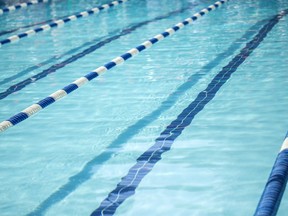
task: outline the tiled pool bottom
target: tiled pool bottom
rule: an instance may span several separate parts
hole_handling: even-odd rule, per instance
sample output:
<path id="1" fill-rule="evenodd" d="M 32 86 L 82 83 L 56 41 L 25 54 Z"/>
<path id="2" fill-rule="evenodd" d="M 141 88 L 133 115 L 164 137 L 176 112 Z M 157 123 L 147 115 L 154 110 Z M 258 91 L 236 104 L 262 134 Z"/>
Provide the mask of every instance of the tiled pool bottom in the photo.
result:
<path id="1" fill-rule="evenodd" d="M 1 134 L 1 175 L 3 204 L 0 211 L 5 215 L 26 214 L 40 210 L 47 215 L 90 215 L 116 186 L 134 164 L 137 158 L 153 145 L 161 133 L 182 133 L 174 142 L 171 150 L 162 154 L 162 158 L 140 183 L 135 194 L 125 201 L 117 210 L 116 215 L 249 215 L 253 214 L 288 126 L 283 119 L 286 113 L 287 76 L 284 72 L 287 52 L 284 48 L 287 43 L 287 18 L 283 18 L 270 29 L 268 25 L 275 15 L 288 6 L 285 2 L 268 3 L 263 1 L 248 1 L 245 7 L 231 0 L 225 7 L 206 16 L 192 26 L 182 30 L 122 65 L 101 76 L 86 86 L 31 118 Z M 53 59 L 47 64 L 2 85 L 3 91 L 14 85 L 64 61 L 85 50 L 88 45 L 62 58 L 62 54 L 89 41 L 99 43 L 116 33 L 147 20 L 156 20 L 139 28 L 60 68 L 55 72 L 2 99 L 1 103 L 3 120 L 74 80 L 85 72 L 97 67 L 188 17 L 206 6 L 206 2 L 185 11 L 188 1 L 166 2 L 130 1 L 119 7 L 97 16 L 79 20 L 67 26 L 29 38 L 1 49 L 8 73 L 3 75 L 2 80 L 48 59 Z M 180 113 L 192 103 L 201 104 L 201 95 L 209 93 L 209 84 L 227 66 L 226 71 L 236 70 L 231 77 L 221 76 L 225 78 L 213 99 L 195 116 L 191 124 L 186 121 L 177 121 Z M 236 68 L 234 59 L 248 46 L 245 61 Z M 284 215 L 286 195 L 277 215 Z M 86 31 L 92 28 L 93 34 L 73 34 Z M 249 42 L 257 45 L 250 54 Z M 154 19 L 165 14 L 172 14 L 164 19 Z M 143 8 L 143 17 L 135 8 Z M 102 28 L 93 29 L 96 21 Z M 258 40 L 259 32 L 264 41 Z M 159 158 L 159 154 L 154 154 L 155 160 Z M 67 41 L 67 34 L 73 42 Z M 15 57 L 15 49 L 19 55 Z M 172 13 L 177 10 L 182 12 Z"/>

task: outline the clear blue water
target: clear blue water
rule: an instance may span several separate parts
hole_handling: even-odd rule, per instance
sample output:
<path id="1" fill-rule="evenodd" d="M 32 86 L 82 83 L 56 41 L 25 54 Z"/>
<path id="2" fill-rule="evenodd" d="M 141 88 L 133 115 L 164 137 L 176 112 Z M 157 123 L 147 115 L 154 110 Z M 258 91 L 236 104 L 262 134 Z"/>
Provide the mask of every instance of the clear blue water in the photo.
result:
<path id="1" fill-rule="evenodd" d="M 8 130 L 0 135 L 0 208 L 1 216 L 27 215 L 34 212 L 34 215 L 90 215 L 115 187 L 140 155 L 153 145 L 159 135 L 207 86 L 216 74 L 233 59 L 270 19 L 281 11 L 288 8 L 288 2 L 283 0 L 269 1 L 263 0 L 231 1 L 222 8 L 211 13 L 132 59 L 104 74 L 60 101 L 50 106 L 31 118 Z M 153 169 L 141 182 L 134 195 L 127 199 L 118 209 L 115 215 L 163 215 L 240 216 L 253 214 L 287 130 L 288 80 L 287 68 L 288 56 L 288 20 L 287 15 L 278 22 L 261 43 L 223 86 L 215 96 L 175 141 L 170 151 L 165 153 Z M 124 4 L 96 15 L 70 22 L 61 28 L 54 29 L 0 48 L 1 62 L 0 91 L 5 92 L 10 86 L 18 86 L 20 82 L 59 64 L 93 45 L 141 22 L 152 20 L 148 23 L 61 68 L 45 77 L 34 82 L 0 100 L 1 121 L 6 119 L 130 49 L 201 10 L 214 2 L 209 0 L 163 0 L 159 1 L 145 0 L 131 0 Z M 0 16 L 0 31 L 6 31 L 44 20 L 67 15 L 103 4 L 110 1 L 62 0 Z M 288 205 L 288 193 L 283 198 L 278 215 L 285 216 Z M 27 29 L 20 29 L 12 33 L 0 36 L 1 40 Z M 154 20 L 165 14 L 166 18 Z M 110 157 L 102 158 L 103 153 Z"/>

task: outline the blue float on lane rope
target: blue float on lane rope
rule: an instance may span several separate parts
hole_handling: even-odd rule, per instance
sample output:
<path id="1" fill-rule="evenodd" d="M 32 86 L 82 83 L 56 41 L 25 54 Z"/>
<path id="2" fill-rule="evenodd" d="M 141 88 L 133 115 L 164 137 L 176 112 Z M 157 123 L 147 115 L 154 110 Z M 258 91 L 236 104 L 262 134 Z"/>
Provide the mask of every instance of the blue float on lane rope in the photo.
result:
<path id="1" fill-rule="evenodd" d="M 288 176 L 288 132 L 283 143 L 280 151 L 277 157 L 268 180 L 265 187 L 255 213 L 254 216 L 276 216 L 282 197 L 286 187 Z"/>

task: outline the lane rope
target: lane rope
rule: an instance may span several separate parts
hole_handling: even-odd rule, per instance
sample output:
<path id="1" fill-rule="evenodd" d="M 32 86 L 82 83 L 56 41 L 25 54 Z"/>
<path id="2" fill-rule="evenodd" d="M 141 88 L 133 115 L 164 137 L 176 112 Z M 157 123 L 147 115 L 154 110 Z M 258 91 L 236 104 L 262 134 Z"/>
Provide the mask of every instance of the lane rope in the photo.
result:
<path id="1" fill-rule="evenodd" d="M 276 216 L 283 196 L 286 187 L 288 176 L 288 133 L 287 133 L 283 143 L 280 151 L 276 158 L 275 162 L 263 192 L 255 212 L 254 216 Z"/>
<path id="2" fill-rule="evenodd" d="M 26 8 L 29 6 L 34 5 L 40 3 L 46 3 L 49 1 L 47 0 L 31 0 L 33 1 L 24 2 L 26 3 L 21 3 L 14 5 L 13 5 L 0 9 L 0 15 L 5 14 L 3 13 L 8 13 L 19 9 Z"/>
<path id="3" fill-rule="evenodd" d="M 0 41 L 0 47 L 7 44 L 11 43 L 16 42 L 23 38 L 32 36 L 40 32 L 50 30 L 51 28 L 55 28 L 61 26 L 62 26 L 66 23 L 71 22 L 69 21 L 74 21 L 80 18 L 85 17 L 96 14 L 105 9 L 107 9 L 120 4 L 129 1 L 127 0 L 119 0 L 106 4 L 104 4 L 100 6 L 72 15 L 66 17 L 62 19 L 59 19 L 48 24 L 43 25 L 39 27 L 25 31 L 25 32 L 14 35 Z"/>
<path id="4" fill-rule="evenodd" d="M 113 59 L 109 62 L 104 65 L 99 67 L 82 77 L 81 77 L 70 84 L 59 90 L 58 90 L 47 97 L 32 105 L 28 107 L 22 111 L 8 119 L 0 123 L 0 133 L 17 124 L 27 119 L 53 103 L 63 98 L 72 92 L 81 87 L 105 72 L 120 64 L 141 52 L 146 49 L 150 48 L 156 43 L 173 34 L 177 31 L 190 24 L 197 20 L 206 14 L 214 10 L 219 7 L 230 0 L 222 0 L 218 1 L 190 17 L 163 32 L 144 42 L 140 45 Z"/>

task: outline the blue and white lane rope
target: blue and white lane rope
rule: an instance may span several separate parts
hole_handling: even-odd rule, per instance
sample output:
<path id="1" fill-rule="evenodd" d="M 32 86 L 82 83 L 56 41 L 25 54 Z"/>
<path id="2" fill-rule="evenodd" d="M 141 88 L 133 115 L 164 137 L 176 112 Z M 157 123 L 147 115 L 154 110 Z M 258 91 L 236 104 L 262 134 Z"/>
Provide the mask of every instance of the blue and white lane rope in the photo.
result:
<path id="1" fill-rule="evenodd" d="M 17 124 L 25 120 L 55 102 L 66 96 L 75 90 L 81 87 L 97 77 L 103 73 L 120 64 L 141 52 L 146 49 L 150 48 L 152 45 L 169 36 L 185 26 L 192 23 L 209 12 L 214 10 L 219 7 L 230 0 L 222 0 L 216 2 L 213 4 L 190 17 L 170 28 L 161 34 L 159 34 L 148 40 L 144 42 L 140 45 L 130 50 L 122 55 L 115 58 L 109 62 L 104 65 L 97 68 L 91 72 L 82 77 L 81 77 L 70 84 L 59 90 L 53 93 L 47 97 L 32 105 L 28 107 L 22 111 L 8 119 L 0 123 L 0 133 Z"/>
<path id="2" fill-rule="evenodd" d="M 90 9 L 73 15 L 69 16 L 65 18 L 54 21 L 48 24 L 43 25 L 34 29 L 31 29 L 22 33 L 15 35 L 13 35 L 5 39 L 0 41 L 0 47 L 4 45 L 18 41 L 23 38 L 34 35 L 40 32 L 50 30 L 51 28 L 55 28 L 63 25 L 68 22 L 76 20 L 80 18 L 85 17 L 99 13 L 102 10 L 107 9 L 125 2 L 129 0 L 117 0 L 110 3 L 101 5 L 101 6 Z"/>
<path id="3" fill-rule="evenodd" d="M 288 176 L 288 132 L 283 143 L 280 151 L 277 157 L 273 167 L 269 178 L 266 184 L 265 188 L 263 192 L 255 213 L 254 216 L 276 216 L 277 214 L 278 209 L 280 205 L 282 197 L 286 187 Z"/>
<path id="4" fill-rule="evenodd" d="M 40 3 L 45 3 L 49 1 L 47 0 L 34 0 L 30 1 L 23 3 L 18 4 L 9 6 L 4 8 L 0 9 L 0 15 L 2 15 L 2 14 L 17 10 L 23 8 L 27 8 L 29 6 Z"/>

